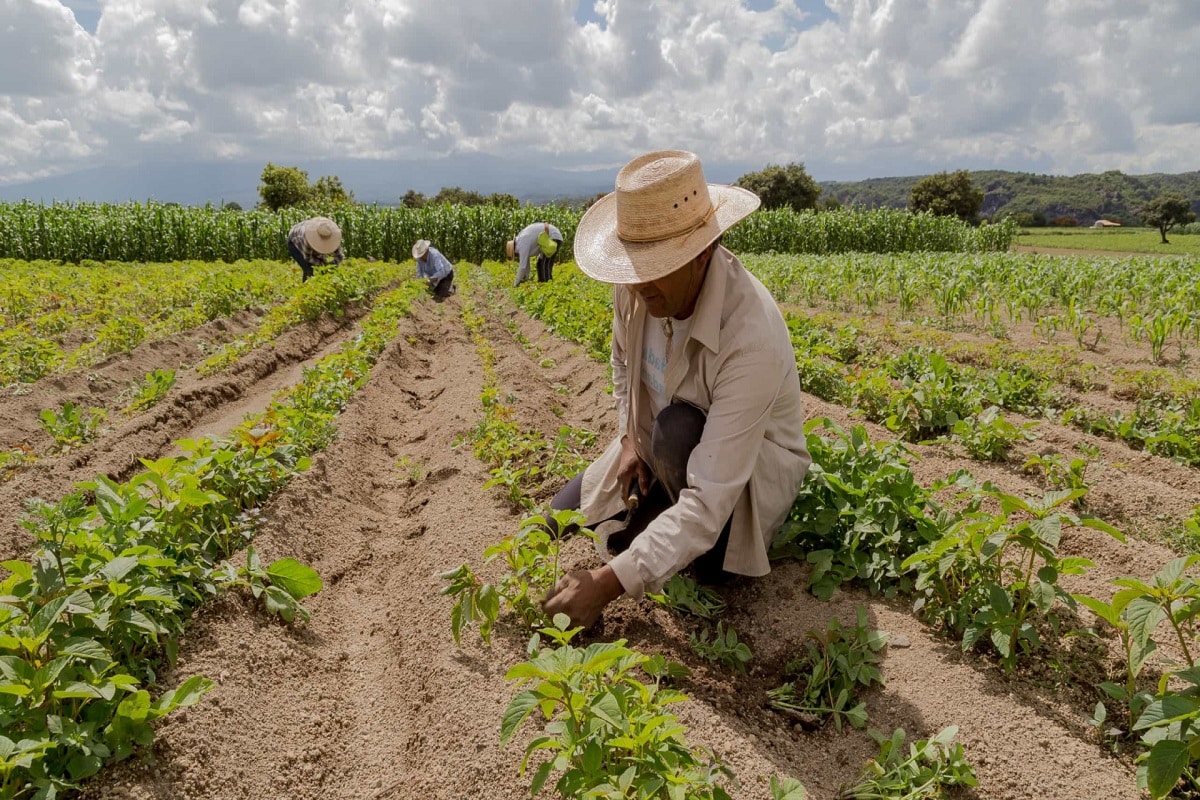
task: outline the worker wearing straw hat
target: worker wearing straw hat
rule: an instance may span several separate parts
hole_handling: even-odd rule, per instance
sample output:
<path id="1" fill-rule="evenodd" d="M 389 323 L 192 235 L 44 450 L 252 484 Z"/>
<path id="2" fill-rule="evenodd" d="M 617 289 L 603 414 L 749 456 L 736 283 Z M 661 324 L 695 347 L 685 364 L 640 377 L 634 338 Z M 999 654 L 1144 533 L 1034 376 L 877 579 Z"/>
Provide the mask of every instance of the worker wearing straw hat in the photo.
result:
<path id="1" fill-rule="evenodd" d="M 453 284 L 454 274 L 452 265 L 437 249 L 431 246 L 431 241 L 424 239 L 420 239 L 413 245 L 412 255 L 416 263 L 418 276 L 426 280 L 430 290 L 436 300 L 440 302 L 455 292 Z"/>
<path id="2" fill-rule="evenodd" d="M 565 575 L 544 602 L 547 613 L 567 613 L 576 625 L 591 626 L 611 600 L 659 590 L 667 579 L 689 565 L 701 582 L 719 582 L 731 575 L 761 576 L 769 572 L 768 547 L 789 511 L 809 466 L 798 373 L 787 327 L 772 296 L 719 241 L 723 232 L 758 208 L 759 198 L 742 188 L 707 183 L 698 157 L 684 151 L 659 151 L 635 158 L 618 173 L 615 191 L 594 204 L 581 219 L 574 238 L 575 261 L 591 278 L 614 285 L 614 315 L 611 362 L 619 433 L 599 458 L 565 486 L 551 502 L 555 509 L 578 508 L 597 532 L 605 566 Z"/>
<path id="3" fill-rule="evenodd" d="M 529 279 L 532 259 L 536 257 L 538 282 L 547 282 L 552 279 L 553 266 L 558 249 L 563 241 L 563 236 L 557 227 L 546 222 L 535 222 L 523 228 L 514 239 L 506 241 L 506 252 L 508 258 L 518 257 L 519 263 L 514 287 Z"/>
<path id="4" fill-rule="evenodd" d="M 315 217 L 296 223 L 290 230 L 287 237 L 287 249 L 302 269 L 302 282 L 308 280 L 314 273 L 314 266 L 327 264 L 327 257 L 332 257 L 335 264 L 340 264 L 344 257 L 341 247 L 341 231 L 334 221 L 325 217 Z"/>

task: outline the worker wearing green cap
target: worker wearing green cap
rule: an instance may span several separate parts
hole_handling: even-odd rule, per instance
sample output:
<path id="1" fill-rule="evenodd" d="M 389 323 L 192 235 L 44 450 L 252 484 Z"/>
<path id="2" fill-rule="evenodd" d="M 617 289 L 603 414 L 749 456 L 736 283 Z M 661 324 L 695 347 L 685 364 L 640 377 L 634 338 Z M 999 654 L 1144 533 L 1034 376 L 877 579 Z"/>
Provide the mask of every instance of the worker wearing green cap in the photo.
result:
<path id="1" fill-rule="evenodd" d="M 520 231 L 514 239 L 507 242 L 507 253 L 509 258 L 519 257 L 519 266 L 514 287 L 529 279 L 532 259 L 536 258 L 538 282 L 549 282 L 552 278 L 552 270 L 558 249 L 563 241 L 563 236 L 557 227 L 545 222 L 537 222 L 529 225 Z"/>

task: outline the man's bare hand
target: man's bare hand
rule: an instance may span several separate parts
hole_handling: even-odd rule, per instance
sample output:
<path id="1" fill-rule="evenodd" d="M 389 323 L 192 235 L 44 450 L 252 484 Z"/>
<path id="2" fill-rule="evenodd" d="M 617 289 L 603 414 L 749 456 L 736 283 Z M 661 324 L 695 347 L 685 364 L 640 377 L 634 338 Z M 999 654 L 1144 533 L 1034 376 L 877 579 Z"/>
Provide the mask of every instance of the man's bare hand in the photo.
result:
<path id="1" fill-rule="evenodd" d="M 649 466 L 638 456 L 632 440 L 628 435 L 622 439 L 622 449 L 618 469 L 618 481 L 622 491 L 622 497 L 627 498 L 630 494 L 635 478 L 641 494 L 645 496 L 649 493 L 651 484 L 651 472 Z"/>
<path id="2" fill-rule="evenodd" d="M 624 590 L 615 574 L 609 566 L 593 570 L 580 570 L 564 575 L 543 601 L 543 608 L 549 617 L 562 613 L 569 616 L 573 626 L 589 628 L 596 623 L 605 605 L 623 595 Z"/>

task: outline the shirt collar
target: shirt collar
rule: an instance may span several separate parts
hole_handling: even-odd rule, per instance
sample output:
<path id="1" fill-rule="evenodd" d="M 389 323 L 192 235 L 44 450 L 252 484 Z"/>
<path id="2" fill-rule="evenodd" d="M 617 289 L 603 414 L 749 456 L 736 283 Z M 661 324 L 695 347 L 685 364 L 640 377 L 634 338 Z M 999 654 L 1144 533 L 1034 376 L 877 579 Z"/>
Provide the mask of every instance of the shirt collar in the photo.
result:
<path id="1" fill-rule="evenodd" d="M 718 353 L 721 321 L 730 260 L 730 253 L 722 246 L 718 246 L 713 252 L 701 290 L 693 313 L 689 338 L 694 339 L 714 353 Z"/>

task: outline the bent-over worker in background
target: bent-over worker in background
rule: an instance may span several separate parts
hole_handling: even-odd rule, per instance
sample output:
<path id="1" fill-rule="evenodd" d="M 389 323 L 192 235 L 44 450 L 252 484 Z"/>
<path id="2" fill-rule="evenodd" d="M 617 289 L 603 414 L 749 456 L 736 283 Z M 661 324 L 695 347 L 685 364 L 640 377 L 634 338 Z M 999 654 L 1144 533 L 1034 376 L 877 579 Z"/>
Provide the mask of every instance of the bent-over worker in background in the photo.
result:
<path id="1" fill-rule="evenodd" d="M 563 241 L 563 236 L 557 227 L 546 222 L 536 222 L 523 228 L 514 239 L 506 241 L 506 250 L 508 258 L 518 257 L 519 263 L 514 287 L 529 279 L 531 259 L 536 258 L 538 282 L 549 282 L 552 278 L 554 261 L 559 247 Z"/>
<path id="2" fill-rule="evenodd" d="M 544 603 L 547 614 L 566 613 L 575 625 L 592 626 L 609 601 L 656 590 L 690 564 L 700 582 L 717 583 L 732 575 L 762 576 L 769 572 L 768 547 L 788 513 L 809 466 L 797 368 L 787 328 L 773 297 L 719 241 L 723 232 L 758 208 L 759 198 L 744 189 L 706 183 L 698 157 L 684 151 L 660 151 L 637 157 L 618 173 L 615 191 L 593 205 L 580 221 L 575 238 L 575 259 L 583 273 L 615 287 L 611 360 L 619 434 L 600 457 L 559 492 L 551 503 L 555 509 L 578 508 L 591 525 L 624 519 L 625 529 L 600 543 L 608 563 L 597 569 L 575 571 L 563 577 Z"/>
<path id="3" fill-rule="evenodd" d="M 429 240 L 420 239 L 413 245 L 412 255 L 416 262 L 418 276 L 426 280 L 430 291 L 439 303 L 456 291 L 453 285 L 454 274 L 452 265 L 436 248 L 432 247 Z"/>
<path id="4" fill-rule="evenodd" d="M 340 264 L 344 258 L 341 246 L 341 231 L 334 221 L 325 217 L 315 217 L 296 223 L 290 230 L 287 237 L 287 249 L 302 270 L 302 282 L 308 280 L 314 273 L 314 266 L 323 266 L 327 264 L 327 257 L 332 257 L 335 264 Z"/>

